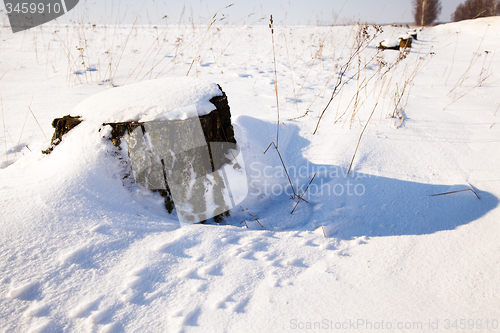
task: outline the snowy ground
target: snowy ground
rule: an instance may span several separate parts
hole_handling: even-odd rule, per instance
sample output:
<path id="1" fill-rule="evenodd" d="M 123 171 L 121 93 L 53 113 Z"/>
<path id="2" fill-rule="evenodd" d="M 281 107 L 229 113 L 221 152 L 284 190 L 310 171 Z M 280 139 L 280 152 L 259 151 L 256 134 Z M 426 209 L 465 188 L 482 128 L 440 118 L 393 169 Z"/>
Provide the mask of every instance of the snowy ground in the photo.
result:
<path id="1" fill-rule="evenodd" d="M 363 37 L 356 42 L 358 27 L 275 27 L 274 36 L 280 124 L 278 146 L 295 187 L 304 190 L 316 173 L 304 199 L 291 214 L 296 202 L 283 192 L 288 182 L 275 150 L 262 154 L 275 139 L 277 114 L 272 36 L 267 26 L 157 27 L 45 26 L 14 35 L 8 28 L 0 28 L 0 91 L 2 111 L 0 189 L 0 330 L 7 332 L 228 332 L 361 331 L 394 332 L 409 331 L 497 332 L 500 319 L 500 225 L 499 113 L 500 59 L 497 51 L 500 34 L 500 18 L 486 18 L 423 29 L 404 60 L 397 51 L 377 52 L 376 45 L 384 39 L 396 39 L 408 29 L 387 27 L 364 48 Z M 97 128 L 82 123 L 48 156 L 41 154 L 52 134 L 51 120 L 69 114 L 83 100 L 98 92 L 147 79 L 187 75 L 219 83 L 228 95 L 237 142 L 243 149 L 251 193 L 222 225 L 196 225 L 180 228 L 176 218 L 162 210 L 159 196 L 122 185 L 123 166 Z M 314 133 L 320 115 L 329 100 L 343 66 L 354 55 L 333 100 Z M 359 139 L 367 122 L 351 171 L 347 173 Z M 466 189 L 470 190 L 439 196 L 432 195 Z M 354 45 L 361 45 L 361 52 L 356 55 Z"/>

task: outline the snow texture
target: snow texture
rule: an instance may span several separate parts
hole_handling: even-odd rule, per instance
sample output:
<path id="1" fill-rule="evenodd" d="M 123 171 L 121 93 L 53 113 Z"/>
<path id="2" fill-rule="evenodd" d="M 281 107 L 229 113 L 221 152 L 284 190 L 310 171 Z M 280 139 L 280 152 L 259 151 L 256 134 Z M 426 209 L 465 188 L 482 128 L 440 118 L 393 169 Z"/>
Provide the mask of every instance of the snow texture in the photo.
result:
<path id="1" fill-rule="evenodd" d="M 117 122 L 142 122 L 158 120 L 187 119 L 190 111 L 196 111 L 200 117 L 216 109 L 214 105 L 208 101 L 214 97 L 221 96 L 222 92 L 216 84 L 208 81 L 189 77 L 174 77 L 147 81 L 123 86 L 97 94 L 85 100 L 72 111 L 72 115 L 81 116 L 86 120 L 99 124 Z"/>
<path id="2" fill-rule="evenodd" d="M 337 82 L 340 69 L 355 47 L 359 26 L 310 27 L 274 27 L 280 118 L 278 148 L 295 190 L 304 197 L 297 205 L 276 149 L 267 147 L 276 140 L 277 118 L 273 48 L 268 26 L 192 26 L 93 27 L 87 24 L 60 27 L 48 25 L 13 35 L 9 27 L 0 27 L 0 94 L 3 105 L 0 134 L 0 332 L 327 332 L 355 322 L 351 332 L 496 332 L 500 313 L 500 273 L 499 142 L 500 18 L 492 17 L 424 28 L 403 58 L 398 51 L 379 51 L 379 41 L 396 39 L 408 29 L 386 26 L 341 77 L 345 85 L 326 110 L 314 136 L 313 132 Z M 227 94 L 236 138 L 247 170 L 249 194 L 220 226 L 212 222 L 180 227 L 175 212 L 168 215 L 158 194 L 139 188 L 126 177 L 130 172 L 125 145 L 118 149 L 109 141 L 110 129 L 103 121 L 137 121 L 181 117 L 186 107 L 201 114 L 214 108 L 207 100 L 219 93 L 217 82 Z M 88 120 L 75 127 L 48 156 L 41 153 L 49 144 L 52 120 L 70 113 L 83 115 Z M 461 328 L 461 319 L 466 319 L 467 328 Z"/>

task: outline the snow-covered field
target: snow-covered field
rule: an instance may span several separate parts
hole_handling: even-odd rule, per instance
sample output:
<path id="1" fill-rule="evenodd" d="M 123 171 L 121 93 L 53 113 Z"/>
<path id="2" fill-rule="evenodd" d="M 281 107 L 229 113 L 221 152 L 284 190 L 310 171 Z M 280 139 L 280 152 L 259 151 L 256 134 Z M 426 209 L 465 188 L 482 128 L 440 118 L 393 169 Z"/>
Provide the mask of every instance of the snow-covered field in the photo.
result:
<path id="1" fill-rule="evenodd" d="M 267 26 L 91 26 L 44 26 L 13 35 L 8 27 L 0 28 L 0 93 L 2 114 L 0 136 L 0 332 L 329 332 L 333 331 L 372 332 L 500 332 L 500 211 L 497 204 L 500 196 L 500 59 L 498 55 L 500 18 L 488 18 L 424 28 L 405 57 L 397 51 L 377 51 L 379 41 L 396 39 L 408 29 L 388 26 L 373 39 L 374 28 L 359 32 L 360 27 L 274 27 L 274 36 Z M 169 215 L 162 207 L 162 197 L 122 182 L 124 164 L 103 131 L 84 123 L 75 128 L 49 156 L 40 152 L 49 146 L 52 119 L 69 114 L 83 100 L 96 93 L 143 80 L 187 75 L 218 83 L 228 96 L 236 138 L 245 159 L 250 194 L 222 225 L 209 224 L 180 227 L 175 214 Z M 296 191 L 303 192 L 314 177 L 301 203 L 284 193 L 292 190 L 275 149 L 264 152 L 276 138 L 277 108 L 275 82 L 278 90 L 280 121 L 278 147 Z M 336 85 L 336 94 L 314 131 Z"/>

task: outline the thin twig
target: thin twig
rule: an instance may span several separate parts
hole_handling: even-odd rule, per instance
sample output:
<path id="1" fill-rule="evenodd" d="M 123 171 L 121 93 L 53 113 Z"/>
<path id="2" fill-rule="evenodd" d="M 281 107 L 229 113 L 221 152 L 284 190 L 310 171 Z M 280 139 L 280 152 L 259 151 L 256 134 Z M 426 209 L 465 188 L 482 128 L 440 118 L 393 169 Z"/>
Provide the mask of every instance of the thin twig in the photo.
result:
<path id="1" fill-rule="evenodd" d="M 29 113 L 29 109 L 28 111 L 25 118 L 20 135 L 15 151 L 13 159 L 14 162 L 17 154 L 18 149 L 19 151 L 20 141 L 21 141 L 25 126 Z"/>
<path id="2" fill-rule="evenodd" d="M 365 130 L 369 123 L 371 119 L 378 104 L 378 102 L 377 102 L 373 110 L 360 135 L 356 148 L 351 161 L 349 169 L 347 174 L 349 175 L 353 164 L 354 159 L 356 155 L 360 142 Z"/>
<path id="3" fill-rule="evenodd" d="M 166 54 L 170 54 L 175 48 L 176 54 L 169 63 L 168 63 L 160 70 L 155 78 L 158 78 L 175 59 L 177 58 L 178 54 L 183 54 L 184 50 L 186 50 L 195 42 L 198 37 L 195 37 L 192 41 L 187 44 L 184 48 L 179 51 L 182 51 L 178 53 L 181 43 L 182 39 L 178 42 L 177 46 L 170 50 L 171 51 L 166 52 Z M 163 62 L 168 57 L 162 57 L 159 61 L 154 64 L 151 68 L 139 81 L 142 81 L 146 76 L 150 75 L 150 72 L 152 75 L 153 70 Z M 215 12 L 215 14 L 211 17 L 215 17 L 222 9 L 226 9 L 234 5 L 233 3 L 222 8 Z M 139 71 L 136 78 L 137 79 L 140 73 L 140 71 Z M 202 24 L 204 24 L 206 20 L 201 23 Z"/>
<path id="4" fill-rule="evenodd" d="M 448 94 L 451 94 L 456 88 L 461 86 L 465 80 L 467 80 L 469 76 L 468 76 L 472 66 L 477 60 L 479 56 L 479 51 L 487 33 L 489 28 L 489 26 L 488 25 L 482 38 L 479 44 L 477 49 L 474 53 L 468 68 L 466 70 L 454 87 Z M 479 85 L 484 81 L 482 81 L 477 85 Z"/>
<path id="5" fill-rule="evenodd" d="M 375 39 L 378 34 L 380 28 L 376 27 L 377 32 L 375 32 L 373 36 L 365 36 L 362 32 L 366 32 L 367 26 L 363 26 L 358 33 L 358 37 L 356 39 L 357 44 L 351 49 L 351 53 L 348 58 L 346 62 L 341 67 L 337 76 L 337 81 L 330 98 L 326 106 L 322 111 L 316 125 L 313 135 L 315 135 L 319 127 L 319 125 L 326 111 L 329 107 L 332 101 L 343 88 L 347 82 L 343 82 L 343 78 L 345 74 L 348 70 L 352 62 L 362 51 L 368 47 L 369 43 Z M 358 71 L 362 70 L 358 68 Z"/>
<path id="6" fill-rule="evenodd" d="M 156 38 L 145 53 L 144 55 L 137 65 L 132 71 L 124 82 L 123 84 L 124 86 L 134 73 L 139 67 L 142 63 L 141 71 L 143 67 L 144 69 L 145 63 L 143 63 L 143 61 L 152 54 L 154 45 L 160 41 L 162 37 L 165 38 L 164 35 L 166 32 L 168 26 L 165 26 L 160 35 L 156 37 Z M 139 75 L 138 73 L 137 76 Z"/>
<path id="7" fill-rule="evenodd" d="M 277 111 L 277 126 L 276 141 L 276 145 L 275 143 L 276 149 L 277 149 L 279 145 L 279 124 L 280 122 L 279 105 L 278 91 L 277 74 L 276 62 L 275 49 L 274 36 L 273 19 L 271 14 L 270 17 L 270 22 L 269 27 L 271 30 L 273 53 L 274 72 L 275 78 L 274 83 L 276 99 Z"/>
<path id="8" fill-rule="evenodd" d="M 262 224 L 260 222 L 256 216 L 257 215 L 259 214 L 254 215 L 250 213 L 248 214 L 252 217 L 252 221 L 256 221 L 262 228 L 264 228 Z"/>
<path id="9" fill-rule="evenodd" d="M 317 174 L 315 173 L 313 177 L 310 181 L 304 192 L 303 191 L 302 195 L 299 195 L 298 197 L 299 199 L 291 213 L 292 215 L 298 205 L 302 200 L 307 202 L 307 201 L 303 199 L 303 197 L 307 191 L 310 185 L 315 178 Z"/>
<path id="10" fill-rule="evenodd" d="M 480 199 L 476 192 L 472 189 L 471 188 L 467 189 L 455 191 L 448 192 L 437 194 L 432 195 L 432 197 L 445 195 L 457 193 L 462 192 L 468 191 L 472 191 L 478 199 Z"/>
<path id="11" fill-rule="evenodd" d="M 287 60 L 290 73 L 291 83 L 292 83 L 292 87 L 294 98 L 294 103 L 297 109 L 297 112 L 299 112 L 298 105 L 298 96 L 296 93 L 294 78 L 293 74 L 292 67 L 289 54 L 289 50 L 287 40 L 286 35 L 287 34 L 283 33 L 283 37 L 285 42 L 285 46 L 287 54 Z"/>
<path id="12" fill-rule="evenodd" d="M 29 111 L 30 111 L 33 117 L 37 123 L 39 127 L 47 142 L 49 141 L 42 128 L 34 114 L 31 108 L 32 107 L 29 107 Z"/>
<path id="13" fill-rule="evenodd" d="M 111 68 L 110 69 L 110 85 L 114 87 L 115 86 L 113 82 L 116 75 L 118 71 L 119 66 L 129 40 L 136 26 L 139 15 L 142 11 L 145 5 L 146 1 L 147 0 L 145 0 L 142 5 L 139 11 L 139 13 L 134 22 L 130 30 L 130 32 L 126 39 L 123 47 L 119 56 L 113 72 Z M 111 62 L 110 65 L 111 67 Z"/>
<path id="14" fill-rule="evenodd" d="M 7 166 L 9 165 L 8 156 L 7 142 L 6 129 L 4 114 L 3 101 L 3 97 L 0 97 L 0 100 L 2 108 L 2 118 L 3 122 L 4 136 L 4 141 L 6 153 L 6 160 Z"/>
<path id="15" fill-rule="evenodd" d="M 327 104 L 323 110 L 319 118 L 315 129 L 313 133 L 313 135 L 317 133 L 318 128 L 324 114 L 328 108 L 335 97 L 336 95 L 337 90 L 342 86 L 343 87 L 342 83 L 342 79 L 348 68 L 350 64 L 351 59 L 349 59 L 347 63 L 342 66 L 338 76 L 337 83 Z"/>
<path id="16" fill-rule="evenodd" d="M 455 47 L 452 59 L 451 67 L 447 78 L 445 82 L 445 86 L 446 86 L 452 72 L 454 64 L 455 58 L 457 47 L 459 43 L 458 42 L 458 38 L 459 36 L 457 31 L 456 35 L 457 37 L 457 41 L 455 43 Z"/>
<path id="17" fill-rule="evenodd" d="M 479 83 L 455 100 L 443 108 L 442 110 L 444 110 L 462 98 L 470 92 L 479 86 L 490 77 L 493 73 L 492 73 L 486 77 L 479 82 Z"/>
<path id="18" fill-rule="evenodd" d="M 200 44 L 196 54 L 192 61 L 187 73 L 186 72 L 186 76 L 188 76 L 191 70 L 193 65 L 197 58 L 203 44 L 206 36 L 208 33 L 211 27 L 216 21 L 216 17 L 217 13 L 215 13 L 210 24 L 208 26 L 204 36 Z"/>
<path id="19" fill-rule="evenodd" d="M 279 157 L 283 167 L 287 176 L 293 192 L 294 196 L 294 198 L 298 196 L 297 195 L 294 188 L 291 180 L 285 165 L 278 148 L 274 142 L 271 142 L 265 151 L 264 154 L 266 154 L 270 147 L 273 146 L 278 154 Z"/>
<path id="20" fill-rule="evenodd" d="M 324 228 L 324 226 L 322 226 L 318 227 L 318 228 L 314 230 L 314 232 L 321 228 L 324 236 L 326 239 L 326 234 Z"/>

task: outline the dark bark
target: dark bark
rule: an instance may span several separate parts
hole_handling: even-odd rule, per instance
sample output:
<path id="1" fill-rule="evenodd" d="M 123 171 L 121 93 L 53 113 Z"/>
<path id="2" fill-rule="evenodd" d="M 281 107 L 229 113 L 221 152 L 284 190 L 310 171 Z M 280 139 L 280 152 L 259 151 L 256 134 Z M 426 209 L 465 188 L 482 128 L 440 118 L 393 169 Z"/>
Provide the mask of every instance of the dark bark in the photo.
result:
<path id="1" fill-rule="evenodd" d="M 55 147 L 62 141 L 62 137 L 72 129 L 82 122 L 81 117 L 79 116 L 72 116 L 68 115 L 61 118 L 55 118 L 52 123 L 52 127 L 56 129 L 52 137 L 50 147 L 42 151 L 43 154 L 50 154 Z"/>
<path id="2" fill-rule="evenodd" d="M 229 148 L 237 146 L 231 121 L 231 115 L 226 94 L 222 90 L 222 96 L 213 97 L 210 101 L 217 108 L 208 114 L 195 118 L 181 120 L 138 122 L 104 123 L 112 127 L 110 140 L 114 146 L 120 147 L 121 141 L 125 138 L 128 144 L 130 161 L 136 183 L 146 188 L 161 194 L 165 200 L 165 208 L 171 213 L 174 207 L 174 195 L 186 197 L 186 203 L 191 205 L 198 220 L 202 221 L 206 208 L 204 183 L 201 177 L 210 173 L 213 177 L 211 188 L 216 213 L 214 218 L 215 222 L 221 222 L 224 217 L 229 215 L 229 208 L 225 204 L 222 196 L 225 186 L 221 174 L 217 172 L 223 165 L 233 162 L 225 156 Z M 79 117 L 68 116 L 54 119 L 52 125 L 55 129 L 51 145 L 44 153 L 49 154 L 68 132 L 82 121 Z M 146 132 L 151 140 L 158 140 L 153 147 L 147 145 L 145 139 Z M 177 152 L 171 156 L 167 153 L 170 148 Z M 200 124 L 203 134 L 203 138 L 199 129 Z M 189 196 L 188 193 L 197 193 Z M 171 180 L 170 186 L 167 179 Z"/>

